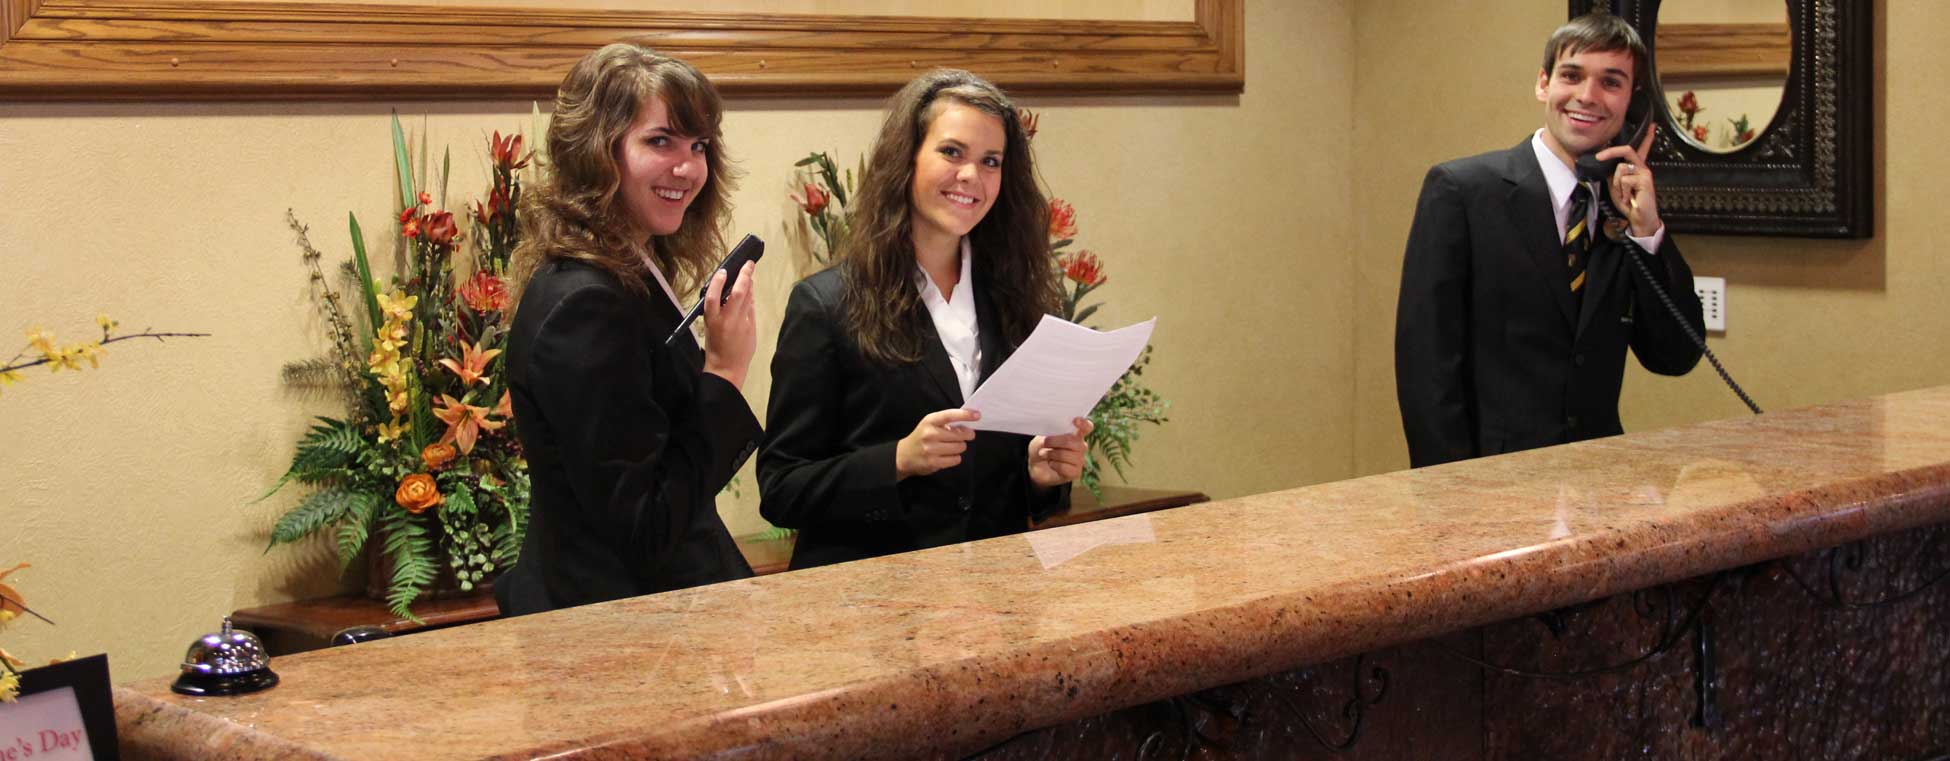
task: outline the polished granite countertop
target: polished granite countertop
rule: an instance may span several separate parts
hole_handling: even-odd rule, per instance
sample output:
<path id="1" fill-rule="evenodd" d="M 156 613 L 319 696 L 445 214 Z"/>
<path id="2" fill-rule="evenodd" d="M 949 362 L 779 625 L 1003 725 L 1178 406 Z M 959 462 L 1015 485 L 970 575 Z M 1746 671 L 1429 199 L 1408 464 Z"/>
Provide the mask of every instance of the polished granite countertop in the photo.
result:
<path id="1" fill-rule="evenodd" d="M 1674 580 L 1950 519 L 1950 386 L 1670 429 L 1270 493 L 279 658 L 280 687 L 245 697 L 197 699 L 171 694 L 165 677 L 116 688 L 117 720 L 125 751 L 138 758 L 900 758 L 965 755 L 1035 727 Z"/>

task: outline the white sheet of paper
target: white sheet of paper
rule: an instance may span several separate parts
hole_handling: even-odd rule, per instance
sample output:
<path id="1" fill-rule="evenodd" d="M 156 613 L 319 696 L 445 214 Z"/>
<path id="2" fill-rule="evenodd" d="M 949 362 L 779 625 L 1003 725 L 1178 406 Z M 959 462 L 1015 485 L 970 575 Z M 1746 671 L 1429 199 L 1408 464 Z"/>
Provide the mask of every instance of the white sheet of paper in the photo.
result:
<path id="1" fill-rule="evenodd" d="M 975 430 L 989 430 L 1032 435 L 1059 435 L 1073 432 L 1072 419 L 1085 416 L 1137 359 L 1153 334 L 1156 318 L 1115 330 L 1100 332 L 1046 314 L 1033 332 L 997 370 L 979 386 L 962 407 L 981 412 L 982 419 L 962 425 Z"/>
<path id="2" fill-rule="evenodd" d="M 1156 537 L 1149 515 L 1134 515 L 1121 518 L 1025 533 L 1034 554 L 1045 569 L 1052 569 L 1096 548 L 1115 545 L 1155 543 Z"/>

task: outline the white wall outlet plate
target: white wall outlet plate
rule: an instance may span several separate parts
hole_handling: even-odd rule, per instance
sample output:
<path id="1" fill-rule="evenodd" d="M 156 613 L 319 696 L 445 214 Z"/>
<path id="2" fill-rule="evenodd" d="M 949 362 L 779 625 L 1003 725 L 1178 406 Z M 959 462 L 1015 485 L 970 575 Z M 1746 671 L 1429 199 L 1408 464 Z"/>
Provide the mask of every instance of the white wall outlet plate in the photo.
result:
<path id="1" fill-rule="evenodd" d="M 1724 278 L 1714 277 L 1694 277 L 1694 287 L 1703 309 L 1705 327 L 1707 331 L 1722 333 L 1726 332 L 1726 282 Z"/>

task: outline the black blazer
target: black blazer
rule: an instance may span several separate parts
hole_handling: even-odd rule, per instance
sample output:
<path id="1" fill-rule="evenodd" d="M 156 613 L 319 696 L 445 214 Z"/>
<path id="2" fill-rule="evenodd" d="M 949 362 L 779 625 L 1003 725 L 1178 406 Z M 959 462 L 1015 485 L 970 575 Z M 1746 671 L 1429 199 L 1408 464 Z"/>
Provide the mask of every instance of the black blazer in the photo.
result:
<path id="1" fill-rule="evenodd" d="M 1040 517 L 1067 500 L 1068 488 L 1035 490 L 1027 475 L 1028 436 L 979 431 L 958 466 L 896 482 L 895 448 L 925 415 L 964 403 L 953 368 L 925 307 L 919 305 L 909 317 L 926 350 L 920 362 L 886 366 L 864 358 L 846 327 L 840 305 L 840 269 L 830 268 L 797 283 L 790 294 L 773 362 L 766 439 L 757 463 L 762 515 L 774 525 L 800 530 L 790 566 L 797 569 L 1021 532 L 1032 515 Z M 978 269 L 976 287 L 984 380 L 1014 351 L 999 338 L 996 318 Z"/>
<path id="2" fill-rule="evenodd" d="M 1669 375 L 1685 374 L 1702 354 L 1626 258 L 1626 245 L 1597 236 L 1581 304 L 1575 310 L 1548 189 L 1530 139 L 1516 147 L 1437 165 L 1426 176 L 1407 243 L 1397 313 L 1395 363 L 1399 406 L 1414 467 L 1623 433 L 1617 410 L 1627 345 L 1649 371 Z M 1645 263 L 1698 335 L 1704 336 L 1701 306 L 1692 287 L 1691 272 L 1669 232 L 1656 255 L 1644 256 Z"/>
<path id="3" fill-rule="evenodd" d="M 715 496 L 753 450 L 762 430 L 737 388 L 718 376 L 701 372 L 702 353 L 688 335 L 667 348 L 663 342 L 681 316 L 654 282 L 646 283 L 648 294 L 626 287 L 607 271 L 579 262 L 557 260 L 542 264 L 525 289 L 512 326 L 506 365 L 516 426 L 531 471 L 532 493 L 526 536 L 517 564 L 495 584 L 495 596 L 503 614 L 518 615 L 747 577 L 752 573 L 715 510 Z"/>

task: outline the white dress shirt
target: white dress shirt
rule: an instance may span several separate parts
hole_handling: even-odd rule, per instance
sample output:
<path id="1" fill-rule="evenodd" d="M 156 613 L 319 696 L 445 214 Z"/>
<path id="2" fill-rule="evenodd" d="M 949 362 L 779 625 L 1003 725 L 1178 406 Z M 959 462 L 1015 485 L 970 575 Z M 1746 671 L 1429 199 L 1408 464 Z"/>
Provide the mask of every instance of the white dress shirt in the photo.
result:
<path id="1" fill-rule="evenodd" d="M 1532 145 L 1547 183 L 1561 245 L 1571 224 L 1569 219 L 1571 194 L 1578 182 L 1575 172 L 1562 161 L 1543 141 L 1543 131 L 1541 127 L 1533 136 Z M 1663 240 L 1664 225 L 1650 236 L 1627 235 L 1647 252 L 1656 254 Z M 1603 230 L 1596 197 L 1587 209 L 1587 230 Z M 1605 189 L 1599 188 L 1594 191 L 1602 194 Z"/>
<path id="2" fill-rule="evenodd" d="M 972 249 L 965 236 L 960 243 L 960 271 L 959 278 L 950 295 L 945 297 L 923 268 L 916 262 L 915 281 L 921 297 L 954 369 L 964 401 L 971 397 L 980 379 L 981 358 L 980 333 L 974 301 L 974 287 L 971 275 Z"/>

